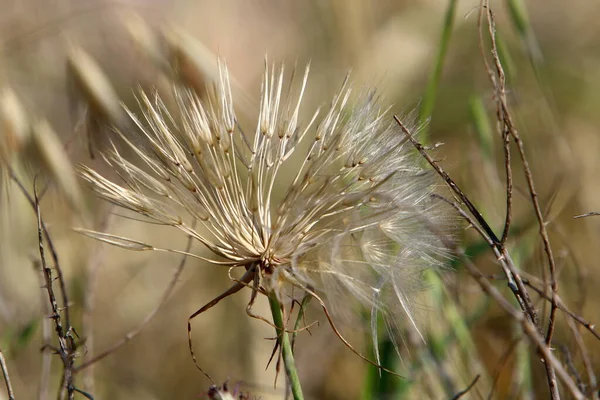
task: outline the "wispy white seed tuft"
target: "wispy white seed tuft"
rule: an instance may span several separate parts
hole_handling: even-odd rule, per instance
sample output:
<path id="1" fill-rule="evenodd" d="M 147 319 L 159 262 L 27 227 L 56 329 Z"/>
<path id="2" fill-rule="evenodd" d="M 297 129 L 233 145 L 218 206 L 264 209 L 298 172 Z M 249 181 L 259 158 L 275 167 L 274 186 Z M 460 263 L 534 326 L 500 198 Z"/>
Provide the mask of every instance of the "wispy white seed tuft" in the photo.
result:
<path id="1" fill-rule="evenodd" d="M 144 115 L 129 114 L 144 140 L 133 143 L 130 134 L 120 134 L 136 156 L 136 163 L 126 159 L 114 148 L 105 158 L 125 182 L 118 185 L 85 166 L 81 174 L 103 198 L 161 223 L 173 226 L 194 237 L 227 263 L 247 269 L 258 266 L 262 286 L 287 303 L 291 287 L 314 291 L 327 300 L 329 306 L 349 310 L 356 300 L 385 317 L 387 333 L 394 337 L 401 322 L 415 323 L 409 308 L 422 270 L 439 264 L 446 251 L 438 235 L 444 228 L 432 198 L 433 176 L 426 172 L 386 110 L 381 108 L 375 94 L 371 92 L 352 98 L 347 78 L 329 105 L 318 110 L 303 122 L 300 115 L 309 72 L 308 66 L 301 80 L 288 82 L 282 69 L 267 65 L 261 88 L 261 102 L 254 132 L 241 129 L 237 120 L 226 67 L 220 64 L 217 81 L 203 101 L 191 90 L 175 88 L 175 112 L 170 111 L 157 95 L 140 94 L 139 103 Z M 196 220 L 205 229 L 191 229 L 190 219 Z"/>

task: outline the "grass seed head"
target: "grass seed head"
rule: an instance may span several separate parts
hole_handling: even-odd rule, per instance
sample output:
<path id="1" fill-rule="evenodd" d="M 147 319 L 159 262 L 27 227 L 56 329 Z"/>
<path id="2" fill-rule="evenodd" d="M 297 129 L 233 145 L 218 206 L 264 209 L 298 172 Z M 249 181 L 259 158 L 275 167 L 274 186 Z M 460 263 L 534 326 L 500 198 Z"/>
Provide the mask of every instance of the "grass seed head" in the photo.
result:
<path id="1" fill-rule="evenodd" d="M 433 176 L 424 170 L 419 160 L 373 92 L 362 94 L 353 102 L 347 79 L 328 106 L 318 110 L 305 120 L 301 119 L 301 106 L 308 80 L 308 67 L 300 80 L 287 81 L 283 67 L 266 66 L 261 88 L 261 99 L 256 127 L 252 133 L 239 125 L 234 108 L 227 68 L 219 63 L 218 79 L 201 101 L 193 90 L 175 88 L 175 110 L 169 110 L 158 95 L 139 94 L 140 115 L 128 112 L 143 139 L 134 143 L 129 134 L 121 136 L 138 158 L 135 163 L 124 157 L 116 146 L 104 156 L 125 183 L 116 183 L 85 167 L 82 174 L 99 194 L 111 202 L 161 223 L 173 226 L 201 242 L 216 256 L 213 261 L 249 270 L 253 266 L 259 266 L 261 285 L 287 303 L 292 287 L 314 290 L 332 307 L 349 310 L 352 299 L 386 316 L 387 333 L 394 334 L 401 319 L 414 322 L 410 308 L 420 273 L 426 268 L 437 265 L 446 252 L 438 236 L 444 224 L 431 194 L 434 187 Z M 202 229 L 192 229 L 189 219 L 194 219 Z"/>

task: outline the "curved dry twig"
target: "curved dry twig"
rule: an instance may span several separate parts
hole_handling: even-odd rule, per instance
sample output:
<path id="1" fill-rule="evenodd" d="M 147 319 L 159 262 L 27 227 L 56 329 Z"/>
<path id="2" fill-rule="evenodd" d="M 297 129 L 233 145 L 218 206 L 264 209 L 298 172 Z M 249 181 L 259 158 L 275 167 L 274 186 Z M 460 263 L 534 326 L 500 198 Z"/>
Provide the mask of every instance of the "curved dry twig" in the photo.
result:
<path id="1" fill-rule="evenodd" d="M 144 319 L 136 328 L 129 332 L 123 337 L 105 350 L 76 367 L 74 371 L 76 373 L 85 369 L 108 356 L 136 337 L 148 323 L 152 320 L 159 310 L 164 304 L 173 291 L 185 266 L 187 259 L 187 254 L 183 254 L 178 266 L 169 283 L 156 306 Z M 185 253 L 189 253 L 194 239 L 190 236 L 187 241 Z"/>
<path id="2" fill-rule="evenodd" d="M 536 309 L 522 280 L 505 247 L 497 237 L 487 222 L 478 210 L 464 193 L 451 178 L 427 152 L 423 145 L 416 140 L 410 131 L 397 116 L 393 117 L 409 140 L 417 150 L 443 179 L 453 192 L 467 208 L 472 216 L 468 216 L 469 223 L 474 226 L 488 243 L 495 253 L 502 266 L 510 287 L 521 307 L 531 321 L 537 326 L 539 322 Z M 451 205 L 454 203 L 438 195 L 433 196 L 447 202 Z M 459 207 L 455 207 L 459 213 L 463 213 L 466 219 L 467 214 Z"/>
<path id="3" fill-rule="evenodd" d="M 8 373 L 8 369 L 6 363 L 2 350 L 0 350 L 0 368 L 2 372 L 4 381 L 5 381 L 8 398 L 10 400 L 15 400 L 14 392 L 12 386 L 10 378 Z"/>
<path id="4" fill-rule="evenodd" d="M 187 323 L 188 335 L 188 342 L 190 354 L 197 369 L 204 375 L 214 384 L 215 382 L 199 365 L 193 350 L 192 337 L 191 320 L 213 307 L 225 298 L 230 296 L 238 292 L 255 279 L 255 275 L 257 274 L 256 266 L 254 265 L 248 268 L 238 283 L 237 280 L 229 289 L 219 295 L 189 316 Z"/>
<path id="5" fill-rule="evenodd" d="M 294 283 L 294 285 L 301 289 L 306 293 L 316 300 L 321 306 L 328 321 L 328 322 L 334 333 L 342 342 L 344 345 L 356 355 L 365 361 L 382 371 L 388 372 L 389 373 L 400 378 L 407 379 L 407 378 L 393 371 L 388 369 L 377 363 L 371 360 L 356 350 L 341 333 L 335 324 L 331 315 L 324 301 L 310 288 L 299 283 Z"/>
<path id="6" fill-rule="evenodd" d="M 475 386 L 478 381 L 480 377 L 480 375 L 477 375 L 471 383 L 463 390 L 459 392 L 450 399 L 453 400 L 457 400 L 464 396 L 466 394 Z"/>

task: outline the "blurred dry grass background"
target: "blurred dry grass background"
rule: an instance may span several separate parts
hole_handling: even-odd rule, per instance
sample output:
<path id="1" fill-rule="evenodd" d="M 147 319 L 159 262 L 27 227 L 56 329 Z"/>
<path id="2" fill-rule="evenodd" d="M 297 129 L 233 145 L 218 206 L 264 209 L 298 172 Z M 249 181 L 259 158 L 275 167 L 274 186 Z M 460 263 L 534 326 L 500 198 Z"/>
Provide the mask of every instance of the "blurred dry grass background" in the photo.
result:
<path id="1" fill-rule="evenodd" d="M 307 95 L 311 107 L 329 99 L 350 69 L 356 86 L 375 86 L 399 115 L 419 105 L 431 70 L 447 5 L 445 0 L 398 1 L 314 0 L 301 2 L 253 1 L 109 1 L 2 0 L 0 22 L 0 87 L 10 87 L 18 94 L 31 119 L 47 117 L 63 140 L 74 162 L 84 161 L 102 169 L 101 162 L 89 160 L 85 134 L 76 128 L 83 115 L 81 105 L 71 90 L 66 65 L 67 44 L 77 44 L 96 59 L 121 97 L 130 104 L 134 85 L 166 87 L 166 78 L 132 39 L 123 26 L 123 13 L 132 9 L 154 28 L 170 25 L 188 33 L 224 60 L 252 108 L 257 102 L 265 52 L 272 61 L 313 65 Z M 600 42 L 597 21 L 600 5 L 589 1 L 527 1 L 530 31 L 525 41 L 509 12 L 508 1 L 492 1 L 503 46 L 510 104 L 525 144 L 547 220 L 559 268 L 559 295 L 573 311 L 594 323 L 600 321 L 600 273 L 597 264 L 600 218 L 573 219 L 574 215 L 600 210 L 598 191 L 600 136 Z M 422 294 L 419 316 L 427 334 L 431 362 L 424 361 L 423 348 L 413 348 L 401 369 L 417 371 L 415 384 L 389 384 L 390 398 L 449 398 L 448 392 L 462 390 L 480 373 L 482 377 L 467 398 L 486 398 L 496 378 L 496 398 L 527 399 L 548 397 L 543 369 L 533 350 L 527 348 L 515 323 L 493 305 L 458 263 L 439 274 L 444 284 L 432 280 L 429 292 Z M 85 191 L 87 219 L 76 213 L 52 187 L 42 202 L 42 213 L 57 247 L 66 276 L 76 330 L 83 339 L 92 331 L 93 341 L 80 348 L 83 353 L 101 351 L 138 325 L 155 306 L 179 261 L 173 254 L 135 253 L 93 242 L 71 231 L 72 226 L 85 226 L 145 241 L 161 247 L 183 249 L 186 239 L 170 230 L 108 215 L 112 210 Z M 501 142 L 498 135 L 485 136 L 475 127 L 471 104 L 482 104 L 490 120 L 494 120 L 493 91 L 487 79 L 478 45 L 476 1 L 458 1 L 455 23 L 430 127 L 430 142 L 445 142 L 435 153 L 496 230 L 501 231 L 505 205 Z M 228 286 L 225 271 L 190 259 L 174 293 L 138 337 L 93 367 L 94 398 L 135 399 L 199 398 L 210 384 L 194 367 L 187 350 L 186 317 Z M 0 348 L 5 354 L 18 400 L 37 397 L 42 365 L 41 342 L 47 303 L 33 261 L 37 256 L 36 216 L 14 186 L 8 185 L 0 204 Z M 265 368 L 272 346 L 272 327 L 245 317 L 246 294 L 227 299 L 194 322 L 195 345 L 200 362 L 215 379 L 235 382 L 264 399 L 283 398 L 283 378 L 273 390 L 274 367 Z M 301 336 L 297 352 L 300 374 L 308 399 L 368 399 L 373 370 L 344 348 L 324 324 Z M 522 174 L 515 173 L 515 223 L 509 247 L 520 269 L 539 277 L 546 265 Z M 563 315 L 554 340 L 557 356 L 582 372 L 582 359 Z M 477 237 L 460 225 L 459 236 L 484 274 L 500 272 L 490 251 L 478 251 Z M 600 372 L 600 343 L 583 330 L 583 335 L 595 370 Z M 36 162 L 25 162 L 19 173 L 30 186 Z M 52 359 L 52 397 L 60 375 L 59 361 Z M 354 343 L 366 343 L 360 331 L 350 336 Z M 268 304 L 260 303 L 256 310 L 268 316 Z M 533 298 L 540 310 L 548 309 L 538 297 Z M 93 306 L 89 316 L 83 310 L 89 300 Z M 505 293 L 509 292 L 502 280 L 496 286 Z"/>

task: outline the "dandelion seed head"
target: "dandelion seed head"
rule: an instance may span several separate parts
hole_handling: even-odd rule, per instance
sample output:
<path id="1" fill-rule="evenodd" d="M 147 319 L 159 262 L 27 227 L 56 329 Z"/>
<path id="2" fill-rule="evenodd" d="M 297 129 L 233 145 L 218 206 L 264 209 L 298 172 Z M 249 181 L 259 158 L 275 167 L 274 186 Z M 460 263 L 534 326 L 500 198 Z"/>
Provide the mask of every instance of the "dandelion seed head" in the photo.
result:
<path id="1" fill-rule="evenodd" d="M 256 127 L 252 132 L 240 127 L 235 113 L 227 68 L 220 63 L 218 81 L 208 89 L 206 99 L 200 100 L 193 91 L 179 87 L 174 91 L 175 105 L 173 114 L 158 95 L 140 94 L 138 100 L 143 116 L 127 111 L 143 140 L 144 146 L 135 145 L 127 134 L 120 136 L 137 157 L 135 162 L 124 157 L 115 145 L 104 157 L 122 178 L 118 184 L 83 166 L 81 174 L 102 197 L 115 204 L 158 222 L 175 227 L 199 241 L 215 255 L 215 261 L 237 267 L 259 266 L 261 285 L 286 302 L 290 287 L 313 288 L 331 303 L 347 304 L 344 299 L 354 299 L 391 318 L 387 326 L 390 332 L 400 319 L 397 310 L 404 312 L 407 321 L 414 321 L 410 311 L 411 295 L 423 269 L 438 265 L 446 252 L 434 228 L 443 223 L 431 196 L 434 187 L 433 176 L 424 170 L 416 155 L 374 92 L 361 93 L 354 99 L 347 78 L 330 103 L 318 109 L 307 118 L 300 118 L 302 103 L 308 81 L 308 66 L 301 80 L 287 81 L 284 68 L 266 65 L 261 87 L 261 98 Z M 195 220 L 203 228 L 192 229 L 189 219 Z M 296 166 L 292 175 L 286 165 Z"/>

